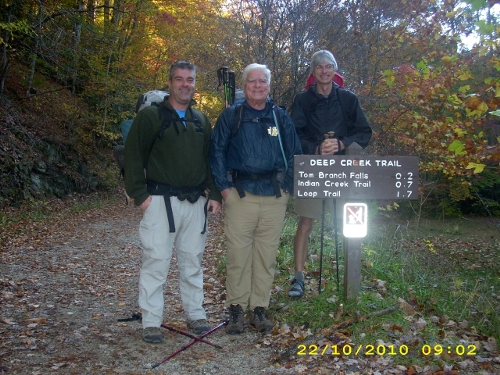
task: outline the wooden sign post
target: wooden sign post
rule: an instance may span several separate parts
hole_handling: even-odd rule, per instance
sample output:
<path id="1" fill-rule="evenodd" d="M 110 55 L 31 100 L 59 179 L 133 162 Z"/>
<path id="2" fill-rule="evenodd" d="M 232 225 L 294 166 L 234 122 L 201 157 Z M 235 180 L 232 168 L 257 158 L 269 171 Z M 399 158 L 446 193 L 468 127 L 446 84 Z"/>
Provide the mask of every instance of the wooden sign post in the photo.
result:
<path id="1" fill-rule="evenodd" d="M 295 155 L 294 160 L 294 199 L 308 198 L 321 199 L 335 199 L 339 210 L 344 210 L 344 204 L 348 202 L 359 203 L 363 200 L 374 199 L 409 200 L 418 199 L 418 170 L 419 158 L 415 156 L 381 156 L 361 155 L 362 148 L 355 142 L 346 149 L 346 155 Z M 361 281 L 361 245 L 362 237 L 344 237 L 343 243 L 345 260 L 344 283 L 344 290 L 346 298 L 356 298 L 359 293 Z"/>
<path id="2" fill-rule="evenodd" d="M 343 278 L 344 295 L 346 299 L 354 299 L 358 297 L 361 283 L 361 253 L 362 255 L 361 246 L 362 238 L 354 238 L 343 236 L 344 263 L 344 280 Z M 362 155 L 362 147 L 355 143 L 346 149 L 346 155 L 349 156 Z M 345 215 L 344 211 L 342 215 Z M 364 176 L 364 174 L 359 176 Z"/>

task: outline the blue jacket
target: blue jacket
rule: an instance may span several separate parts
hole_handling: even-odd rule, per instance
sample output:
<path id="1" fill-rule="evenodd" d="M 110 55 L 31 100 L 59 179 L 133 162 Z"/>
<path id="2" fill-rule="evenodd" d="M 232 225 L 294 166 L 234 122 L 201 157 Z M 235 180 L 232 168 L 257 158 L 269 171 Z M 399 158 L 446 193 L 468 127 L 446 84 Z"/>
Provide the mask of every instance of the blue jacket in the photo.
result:
<path id="1" fill-rule="evenodd" d="M 273 115 L 273 101 L 268 101 L 263 111 L 257 111 L 250 107 L 245 100 L 242 105 L 242 120 L 238 131 L 231 137 L 234 121 L 236 106 L 229 107 L 219 116 L 212 133 L 212 140 L 210 152 L 210 163 L 216 188 L 220 191 L 235 186 L 228 178 L 228 170 L 234 170 L 246 175 L 258 175 L 269 174 L 276 170 L 285 170 L 285 161 L 276 128 Z M 284 181 L 280 182 L 280 187 L 287 193 L 293 193 L 293 156 L 302 153 L 300 142 L 291 119 L 286 110 L 278 107 L 278 112 L 281 134 L 281 142 L 287 163 L 287 168 Z M 276 194 L 270 179 L 241 180 L 242 189 L 254 195 L 271 196 Z"/>

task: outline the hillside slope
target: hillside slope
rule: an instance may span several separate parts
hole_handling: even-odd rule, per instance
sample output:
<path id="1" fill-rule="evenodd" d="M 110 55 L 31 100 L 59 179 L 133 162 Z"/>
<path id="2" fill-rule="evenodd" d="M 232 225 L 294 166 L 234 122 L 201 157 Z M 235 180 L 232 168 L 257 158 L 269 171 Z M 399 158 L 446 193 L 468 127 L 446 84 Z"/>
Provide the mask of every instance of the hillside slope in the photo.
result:
<path id="1" fill-rule="evenodd" d="M 18 206 L 24 201 L 32 198 L 41 199 L 48 197 L 63 198 L 72 193 L 89 193 L 93 191 L 110 189 L 118 180 L 118 173 L 112 157 L 112 145 L 96 137 L 90 125 L 89 114 L 83 101 L 72 95 L 69 89 L 38 75 L 34 79 L 36 90 L 27 96 L 25 82 L 28 76 L 28 67 L 14 64 L 10 67 L 3 94 L 0 99 L 0 202 L 2 206 Z"/>

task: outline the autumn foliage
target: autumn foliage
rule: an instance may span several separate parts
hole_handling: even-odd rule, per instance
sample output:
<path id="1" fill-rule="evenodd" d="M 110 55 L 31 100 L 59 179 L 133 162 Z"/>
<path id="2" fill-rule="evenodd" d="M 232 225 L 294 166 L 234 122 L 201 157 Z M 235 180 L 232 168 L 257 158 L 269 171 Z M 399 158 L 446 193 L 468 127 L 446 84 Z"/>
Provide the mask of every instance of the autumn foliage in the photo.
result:
<path id="1" fill-rule="evenodd" d="M 22 64 L 27 71 L 22 80 L 22 100 L 44 95 L 51 87 L 48 82 L 56 83 L 84 104 L 80 106 L 61 104 L 70 117 L 61 120 L 59 126 L 70 130 L 75 147 L 107 153 L 115 145 L 121 142 L 120 125 L 122 120 L 133 117 L 136 98 L 147 90 L 166 88 L 170 64 L 179 59 L 192 60 L 197 66 L 197 102 L 214 122 L 224 107 L 215 72 L 224 65 L 235 71 L 238 87 L 242 69 L 250 62 L 266 63 L 272 71 L 271 93 L 276 102 L 289 108 L 295 95 L 303 89 L 308 72 L 310 55 L 319 48 L 330 49 L 336 57 L 347 88 L 356 92 L 375 132 L 368 152 L 381 155 L 419 155 L 421 162 L 422 196 L 429 181 L 435 182 L 433 189 L 449 191 L 459 185 L 463 194 L 454 194 L 458 201 L 479 195 L 490 201 L 490 208 L 499 206 L 499 196 L 490 192 L 497 190 L 499 182 L 498 171 L 500 158 L 498 125 L 500 96 L 498 48 L 498 3 L 482 1 L 397 1 L 373 0 L 333 2 L 315 0 L 306 2 L 293 0 L 224 2 L 119 0 L 83 2 L 23 0 L 18 2 L 7 2 L 0 12 L 1 84 L 2 112 L 11 114 L 12 107 L 4 100 L 16 99 L 12 88 L 15 64 Z M 474 32 L 480 37 L 474 47 L 462 45 L 461 38 Z"/>

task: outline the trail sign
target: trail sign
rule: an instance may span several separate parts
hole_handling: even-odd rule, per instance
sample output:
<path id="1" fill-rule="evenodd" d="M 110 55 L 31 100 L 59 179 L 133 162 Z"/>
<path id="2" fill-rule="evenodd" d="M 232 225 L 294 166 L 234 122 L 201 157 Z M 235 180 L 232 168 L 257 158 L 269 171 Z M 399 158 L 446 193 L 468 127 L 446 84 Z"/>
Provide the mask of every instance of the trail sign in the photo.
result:
<path id="1" fill-rule="evenodd" d="M 343 203 L 347 201 L 356 202 L 345 204 L 343 213 L 344 287 L 344 294 L 346 298 L 357 298 L 360 290 L 361 278 L 361 241 L 367 234 L 367 205 L 358 201 L 370 199 L 389 199 L 393 200 L 408 199 L 418 199 L 419 158 L 415 156 L 374 156 L 362 155 L 362 147 L 354 142 L 346 148 L 346 155 L 294 155 L 294 198 L 299 199 L 308 198 L 327 199 L 332 199 L 334 203 L 339 200 Z M 321 260 L 320 262 L 320 278 L 317 291 L 321 291 Z M 322 259 L 323 239 L 322 234 L 321 253 Z M 323 203 L 323 221 L 325 206 Z"/>
<path id="2" fill-rule="evenodd" d="M 367 236 L 367 205 L 363 203 L 344 203 L 343 224 L 343 236 L 351 238 L 361 238 Z"/>
<path id="3" fill-rule="evenodd" d="M 366 199 L 418 199 L 418 170 L 419 158 L 415 156 L 378 156 L 356 155 L 295 155 L 294 160 L 294 198 L 343 199 L 361 200 Z"/>

